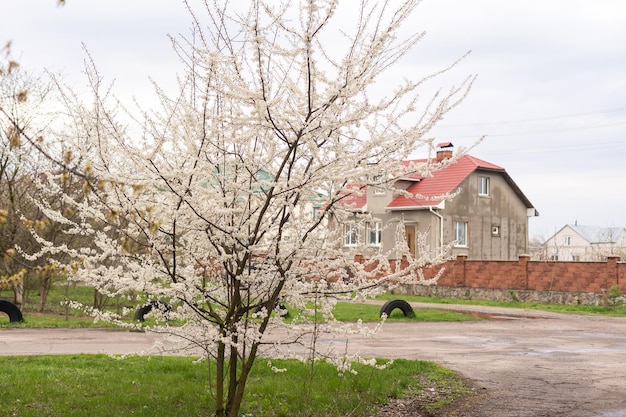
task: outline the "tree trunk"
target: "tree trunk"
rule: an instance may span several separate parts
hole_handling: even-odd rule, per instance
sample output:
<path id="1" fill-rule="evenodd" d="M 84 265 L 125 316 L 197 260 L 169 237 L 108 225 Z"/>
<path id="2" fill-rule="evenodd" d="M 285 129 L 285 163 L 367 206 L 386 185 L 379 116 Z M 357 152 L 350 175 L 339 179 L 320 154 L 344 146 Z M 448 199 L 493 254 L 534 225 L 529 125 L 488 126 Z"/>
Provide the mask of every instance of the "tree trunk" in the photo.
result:
<path id="1" fill-rule="evenodd" d="M 218 345 L 216 361 L 216 392 L 215 396 L 216 406 L 216 411 L 215 413 L 216 417 L 222 417 L 226 415 L 226 412 L 224 404 L 224 373 L 225 351 L 225 345 L 221 341 Z"/>
<path id="2" fill-rule="evenodd" d="M 237 374 L 238 370 L 238 353 L 236 345 L 230 346 L 229 369 L 229 376 L 227 408 L 228 416 L 231 417 L 237 417 L 239 409 L 241 405 L 241 401 L 237 402 L 235 401 L 236 397 L 236 393 L 238 384 L 238 378 Z M 236 339 L 232 342 L 236 344 Z"/>
<path id="3" fill-rule="evenodd" d="M 251 369 L 254 364 L 256 358 L 258 345 L 256 342 L 252 347 L 251 351 L 247 358 L 241 361 L 241 369 L 234 392 L 231 396 L 231 408 L 229 417 L 236 417 L 238 414 L 243 400 L 248 377 Z"/>
<path id="4" fill-rule="evenodd" d="M 45 308 L 45 305 L 47 300 L 47 296 L 49 293 L 49 288 L 48 281 L 50 281 L 46 278 L 42 278 L 44 279 L 40 279 L 39 292 L 39 302 L 38 311 L 39 313 L 43 313 Z"/>
<path id="5" fill-rule="evenodd" d="M 14 302 L 18 307 L 22 308 L 24 303 L 24 285 L 23 281 L 18 282 L 20 283 L 15 284 L 13 288 L 14 292 Z"/>

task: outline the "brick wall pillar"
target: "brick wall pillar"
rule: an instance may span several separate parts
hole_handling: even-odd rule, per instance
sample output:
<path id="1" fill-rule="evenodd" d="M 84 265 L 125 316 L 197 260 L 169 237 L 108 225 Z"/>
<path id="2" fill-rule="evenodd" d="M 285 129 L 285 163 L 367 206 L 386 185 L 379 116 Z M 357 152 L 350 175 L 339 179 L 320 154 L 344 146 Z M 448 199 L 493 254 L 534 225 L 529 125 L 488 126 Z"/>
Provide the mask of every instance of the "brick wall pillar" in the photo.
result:
<path id="1" fill-rule="evenodd" d="M 520 255 L 518 261 L 518 271 L 517 280 L 516 284 L 519 288 L 527 290 L 528 288 L 528 263 L 530 260 L 530 255 Z"/>
<path id="2" fill-rule="evenodd" d="M 620 260 L 620 256 L 611 255 L 607 257 L 606 268 L 606 276 L 604 286 L 607 290 L 614 284 L 619 284 L 619 277 L 618 266 L 617 264 Z"/>
<path id="3" fill-rule="evenodd" d="M 458 255 L 454 263 L 454 271 L 453 280 L 456 286 L 461 287 L 466 287 L 466 281 L 465 262 L 467 259 L 467 255 Z"/>

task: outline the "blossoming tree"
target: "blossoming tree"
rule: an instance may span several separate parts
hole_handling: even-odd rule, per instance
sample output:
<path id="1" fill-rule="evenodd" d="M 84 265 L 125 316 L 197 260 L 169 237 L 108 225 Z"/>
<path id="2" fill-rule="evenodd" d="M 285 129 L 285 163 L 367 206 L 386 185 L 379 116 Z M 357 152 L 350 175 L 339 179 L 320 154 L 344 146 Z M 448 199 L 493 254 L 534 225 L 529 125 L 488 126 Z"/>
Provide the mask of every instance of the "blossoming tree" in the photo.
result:
<path id="1" fill-rule="evenodd" d="M 421 101 L 417 89 L 436 73 L 416 80 L 391 81 L 385 77 L 423 36 L 419 33 L 402 36 L 418 1 L 351 2 L 348 21 L 337 0 L 306 0 L 280 3 L 257 0 L 244 11 L 240 5 L 211 3 L 199 13 L 188 4 L 193 22 L 191 35 L 171 40 L 186 70 L 179 77 L 180 94 L 169 96 L 157 86 L 160 107 L 129 119 L 111 98 L 94 66 L 89 65 L 88 76 L 94 91 L 93 102 L 83 105 L 70 94 L 65 95 L 72 118 L 57 137 L 66 149 L 64 159 L 58 158 L 58 170 L 67 173 L 72 162 L 71 175 L 84 181 L 84 194 L 79 201 L 66 194 L 63 202 L 72 206 L 73 220 L 41 203 L 49 218 L 64 225 L 66 233 L 90 236 L 89 247 L 54 246 L 41 239 L 41 250 L 35 257 L 61 250 L 74 258 L 73 278 L 95 285 L 104 294 L 146 298 L 158 320 L 150 329 L 178 336 L 183 348 L 189 348 L 210 359 L 216 415 L 237 416 L 250 370 L 275 325 L 286 326 L 290 330 L 280 343 L 310 343 L 312 329 L 355 331 L 333 322 L 332 307 L 338 298 L 369 295 L 391 281 L 420 280 L 415 269 L 426 261 L 412 257 L 400 232 L 394 253 L 378 253 L 360 264 L 353 261 L 360 246 L 345 249 L 341 230 L 335 227 L 349 216 L 358 223 L 368 221 L 368 215 L 350 210 L 351 198 L 364 192 L 366 186 L 393 187 L 391 177 L 418 171 L 424 174 L 437 165 L 416 166 L 399 163 L 419 147 L 433 148 L 427 133 L 440 118 L 463 99 L 474 78 L 466 78 L 459 87 Z M 59 196 L 60 174 L 49 173 L 44 188 Z M 288 306 L 299 314 L 286 322 L 278 306 Z M 36 145 L 52 158 L 51 141 Z M 442 259 L 438 254 L 423 253 L 430 263 Z M 387 259 L 405 257 L 402 269 Z M 94 312 L 99 318 L 118 320 L 109 314 Z M 170 326 L 164 318 L 181 320 Z M 312 205 L 320 207 L 313 216 Z"/>
<path id="2" fill-rule="evenodd" d="M 47 106 L 52 87 L 45 76 L 35 77 L 20 67 L 19 63 L 12 58 L 10 45 L 0 49 L 0 257 L 0 291 L 11 289 L 14 293 L 14 302 L 19 306 L 23 305 L 25 288 L 24 281 L 25 277 L 35 275 L 39 284 L 38 288 L 40 295 L 40 311 L 43 310 L 47 294 L 53 279 L 53 270 L 51 257 L 26 262 L 16 256 L 16 245 L 31 253 L 37 245 L 31 235 L 31 229 L 51 241 L 58 243 L 68 236 L 58 236 L 32 200 L 32 196 L 38 192 L 34 183 L 39 174 L 49 169 L 51 165 L 37 154 L 32 154 L 28 146 L 22 146 L 22 133 L 27 133 L 29 137 L 38 137 L 49 121 L 44 112 Z"/>

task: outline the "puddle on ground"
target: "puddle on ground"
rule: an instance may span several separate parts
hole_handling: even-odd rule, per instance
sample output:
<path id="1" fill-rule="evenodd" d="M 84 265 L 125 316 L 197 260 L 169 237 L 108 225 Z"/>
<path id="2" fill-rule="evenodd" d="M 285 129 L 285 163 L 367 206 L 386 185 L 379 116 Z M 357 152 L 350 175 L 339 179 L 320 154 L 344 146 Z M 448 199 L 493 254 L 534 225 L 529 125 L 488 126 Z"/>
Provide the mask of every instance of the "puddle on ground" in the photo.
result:
<path id="1" fill-rule="evenodd" d="M 518 320 L 523 319 L 528 317 L 521 317 L 504 315 L 470 311 L 459 311 L 466 314 L 476 318 L 492 321 L 509 320 Z"/>
<path id="2" fill-rule="evenodd" d="M 567 354 L 588 354 L 608 352 L 626 352 L 626 345 L 613 345 L 608 347 L 598 348 L 588 348 L 566 349 L 533 349 L 529 351 L 512 353 L 513 355 L 536 356 L 545 356 Z M 626 410 L 619 410 L 617 411 L 625 414 L 606 414 L 607 417 L 621 416 L 626 417 Z M 604 417 L 606 415 L 600 415 Z"/>
<path id="3" fill-rule="evenodd" d="M 608 410 L 604 411 L 599 414 L 595 414 L 594 417 L 626 417 L 626 409 L 621 409 L 617 410 Z"/>

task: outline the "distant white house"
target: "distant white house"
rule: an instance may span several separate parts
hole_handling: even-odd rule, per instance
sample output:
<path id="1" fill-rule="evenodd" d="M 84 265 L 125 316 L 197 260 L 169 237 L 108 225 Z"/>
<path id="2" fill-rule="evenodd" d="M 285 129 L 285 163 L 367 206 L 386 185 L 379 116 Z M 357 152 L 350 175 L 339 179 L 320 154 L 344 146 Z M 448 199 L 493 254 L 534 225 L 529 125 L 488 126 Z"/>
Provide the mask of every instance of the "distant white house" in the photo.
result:
<path id="1" fill-rule="evenodd" d="M 588 226 L 573 224 L 568 224 L 563 227 L 553 236 L 544 243 L 543 251 L 545 255 L 546 259 L 562 261 L 602 261 L 609 255 L 616 255 L 624 257 L 626 253 L 626 228 L 622 227 L 610 227 Z"/>

